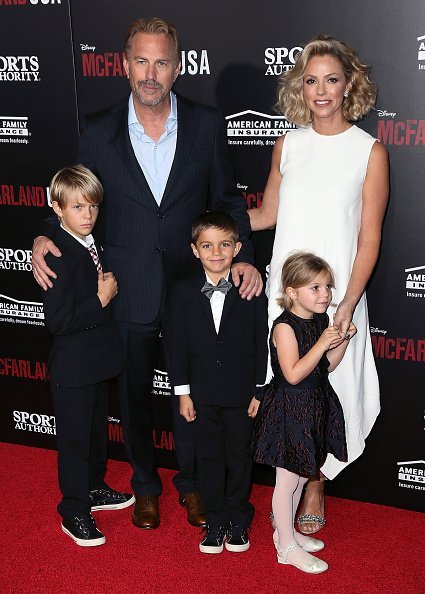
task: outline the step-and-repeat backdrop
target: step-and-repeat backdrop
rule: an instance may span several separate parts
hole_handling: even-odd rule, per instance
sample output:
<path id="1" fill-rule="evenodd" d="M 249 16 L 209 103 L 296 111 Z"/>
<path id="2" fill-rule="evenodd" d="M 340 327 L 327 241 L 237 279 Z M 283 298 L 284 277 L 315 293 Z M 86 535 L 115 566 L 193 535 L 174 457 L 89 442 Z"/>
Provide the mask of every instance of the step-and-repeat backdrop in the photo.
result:
<path id="1" fill-rule="evenodd" d="M 135 0 L 0 0 L 0 332 L 0 440 L 55 449 L 55 422 L 49 390 L 46 364 L 50 340 L 44 324 L 40 293 L 31 274 L 31 243 L 42 220 L 50 214 L 48 184 L 56 170 L 75 161 L 79 118 L 90 112 L 101 110 L 128 95 L 129 87 L 122 68 L 122 42 L 130 21 L 140 16 L 160 16 L 175 23 L 182 37 L 182 73 L 175 87 L 179 93 L 195 100 L 221 107 L 227 120 L 228 136 L 238 187 L 249 208 L 260 206 L 275 138 L 293 126 L 273 111 L 278 75 L 291 67 L 301 46 L 318 33 L 326 33 L 347 41 L 373 69 L 373 77 L 380 89 L 376 109 L 361 125 L 388 147 L 391 161 L 391 198 L 385 222 L 381 256 L 368 291 L 372 340 L 381 383 L 382 410 L 363 455 L 329 485 L 329 494 L 423 511 L 425 505 L 424 389 L 425 369 L 425 260 L 424 241 L 425 203 L 425 5 L 422 0 L 329 0 L 324 4 L 313 0 L 223 1 L 204 3 L 195 0 L 139 2 Z M 176 468 L 170 408 L 170 388 L 165 367 L 160 361 L 152 383 L 155 414 L 154 440 L 160 466 Z M 113 384 L 108 432 L 112 457 L 124 459 L 119 409 Z M 264 273 L 270 258 L 273 231 L 254 234 L 258 264 Z M 270 483 L 273 479 L 272 473 L 256 467 L 255 480 Z"/>

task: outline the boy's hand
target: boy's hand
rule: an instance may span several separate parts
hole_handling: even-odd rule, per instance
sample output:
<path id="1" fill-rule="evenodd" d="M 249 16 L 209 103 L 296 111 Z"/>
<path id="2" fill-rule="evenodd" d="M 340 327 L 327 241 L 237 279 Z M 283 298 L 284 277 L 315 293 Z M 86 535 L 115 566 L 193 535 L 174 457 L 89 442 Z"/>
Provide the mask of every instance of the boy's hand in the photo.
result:
<path id="1" fill-rule="evenodd" d="M 47 265 L 45 261 L 45 255 L 50 252 L 57 257 L 61 257 L 61 252 L 51 240 L 44 236 L 39 236 L 34 239 L 32 254 L 32 260 L 33 274 L 36 281 L 45 292 L 49 288 L 53 288 L 53 284 L 49 277 L 56 279 L 56 275 Z"/>
<path id="2" fill-rule="evenodd" d="M 193 422 L 196 418 L 196 412 L 194 408 L 193 402 L 190 395 L 179 395 L 179 412 L 182 417 L 188 422 Z"/>
<path id="3" fill-rule="evenodd" d="M 113 273 L 111 272 L 104 273 L 99 271 L 98 278 L 98 292 L 97 294 L 101 303 L 102 308 L 106 307 L 111 300 L 117 295 L 118 289 L 117 282 Z"/>
<path id="4" fill-rule="evenodd" d="M 248 410 L 248 414 L 251 418 L 255 418 L 257 414 L 259 407 L 261 403 L 259 400 L 254 397 L 253 397 L 249 405 Z"/>

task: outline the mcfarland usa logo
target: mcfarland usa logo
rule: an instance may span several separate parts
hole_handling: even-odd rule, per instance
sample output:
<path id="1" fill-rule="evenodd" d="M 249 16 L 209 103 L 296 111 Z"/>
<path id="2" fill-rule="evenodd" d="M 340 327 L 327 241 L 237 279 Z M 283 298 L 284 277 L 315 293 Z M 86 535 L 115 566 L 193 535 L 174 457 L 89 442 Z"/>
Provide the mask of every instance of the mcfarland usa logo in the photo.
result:
<path id="1" fill-rule="evenodd" d="M 169 431 L 157 429 L 153 429 L 152 435 L 153 437 L 153 444 L 156 449 L 159 449 L 171 451 L 175 450 L 175 445 L 173 433 Z M 110 442 L 119 443 L 124 443 L 123 430 L 120 419 L 113 417 L 108 417 L 108 438 Z"/>
<path id="2" fill-rule="evenodd" d="M 283 116 L 274 116 L 251 110 L 248 110 L 227 116 L 227 133 L 229 145 L 247 146 L 274 146 L 276 138 L 284 134 L 289 130 L 296 128 L 295 124 L 291 123 Z"/>
<path id="3" fill-rule="evenodd" d="M 248 186 L 243 184 L 237 183 L 237 188 L 242 191 L 242 194 L 245 200 L 247 205 L 247 209 L 254 208 L 258 208 L 261 206 L 264 193 L 262 192 L 258 192 L 248 191 Z"/>
<path id="4" fill-rule="evenodd" d="M 31 134 L 28 128 L 28 117 L 24 116 L 0 116 L 0 143 L 13 143 L 28 144 L 29 142 L 28 138 Z"/>
<path id="5" fill-rule="evenodd" d="M 0 55 L 0 81 L 19 82 L 40 82 L 39 73 L 39 64 L 37 56 L 4 56 Z"/>
<path id="6" fill-rule="evenodd" d="M 293 68 L 297 54 L 302 51 L 303 47 L 296 46 L 291 48 L 284 47 L 270 48 L 266 48 L 264 54 L 264 62 L 267 67 L 264 75 L 279 75 Z"/>
<path id="7" fill-rule="evenodd" d="M 41 208 L 47 205 L 51 206 L 49 187 L 22 185 L 0 184 L 0 206 L 36 207 Z"/>
<path id="8" fill-rule="evenodd" d="M 56 435 L 56 426 L 55 417 L 50 415 L 35 413 L 31 413 L 24 411 L 13 411 L 13 422 L 14 420 L 16 430 L 25 431 L 35 433 L 41 433 L 51 435 Z"/>
<path id="9" fill-rule="evenodd" d="M 96 53 L 96 45 L 81 43 L 80 48 L 82 52 L 82 73 L 84 77 L 126 77 L 123 62 L 125 56 L 125 52 L 112 52 Z M 180 75 L 210 75 L 210 69 L 208 57 L 208 53 L 206 49 L 198 50 L 193 49 L 181 51 L 181 70 Z"/>
<path id="10" fill-rule="evenodd" d="M 391 360 L 397 360 L 422 363 L 425 362 L 425 340 L 408 337 L 395 337 L 387 336 L 387 330 L 380 329 L 376 327 L 370 327 L 372 345 L 375 358 Z"/>
<path id="11" fill-rule="evenodd" d="M 387 111 L 386 109 L 378 109 L 377 113 L 379 117 L 377 133 L 377 137 L 379 141 L 386 145 L 405 146 L 410 146 L 425 145 L 425 119 L 418 119 L 396 120 L 396 112 Z"/>
<path id="12" fill-rule="evenodd" d="M 424 491 L 425 491 L 425 460 L 417 460 L 415 461 L 397 462 L 398 466 L 398 487 Z"/>
<path id="13" fill-rule="evenodd" d="M 0 270 L 20 271 L 24 271 L 31 272 L 32 270 L 31 258 L 32 254 L 31 250 L 16 249 L 0 247 Z"/>
<path id="14" fill-rule="evenodd" d="M 425 266 L 418 266 L 420 267 L 409 268 L 405 269 L 406 277 L 406 296 L 412 298 L 425 298 Z"/>
<path id="15" fill-rule="evenodd" d="M 33 361 L 22 359 L 18 359 L 11 357 L 2 356 L 0 359 L 0 376 L 5 376 L 23 379 L 45 381 L 48 376 L 48 371 L 46 362 L 42 361 Z"/>
<path id="16" fill-rule="evenodd" d="M 24 301 L 20 301 L 0 293 L 0 322 L 6 323 L 36 325 L 44 326 L 44 319 L 43 304 L 39 302 Z"/>

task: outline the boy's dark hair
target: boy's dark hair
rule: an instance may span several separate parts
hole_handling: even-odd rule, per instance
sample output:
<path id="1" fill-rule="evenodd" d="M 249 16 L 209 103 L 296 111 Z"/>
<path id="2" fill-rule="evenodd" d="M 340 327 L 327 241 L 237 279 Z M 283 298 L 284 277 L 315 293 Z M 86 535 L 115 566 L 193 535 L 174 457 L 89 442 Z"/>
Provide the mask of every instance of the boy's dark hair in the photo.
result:
<path id="1" fill-rule="evenodd" d="M 195 245 L 198 240 L 201 233 L 209 229 L 213 228 L 228 232 L 232 234 L 232 238 L 235 243 L 239 241 L 239 235 L 237 225 L 233 218 L 227 213 L 219 211 L 207 211 L 197 216 L 192 225 L 192 241 Z"/>
<path id="2" fill-rule="evenodd" d="M 50 183 L 50 195 L 51 201 L 56 201 L 61 209 L 66 206 L 68 198 L 72 197 L 76 193 L 80 193 L 87 202 L 94 204 L 101 204 L 103 197 L 103 188 L 97 177 L 88 169 L 80 164 L 66 167 L 57 172 Z"/>

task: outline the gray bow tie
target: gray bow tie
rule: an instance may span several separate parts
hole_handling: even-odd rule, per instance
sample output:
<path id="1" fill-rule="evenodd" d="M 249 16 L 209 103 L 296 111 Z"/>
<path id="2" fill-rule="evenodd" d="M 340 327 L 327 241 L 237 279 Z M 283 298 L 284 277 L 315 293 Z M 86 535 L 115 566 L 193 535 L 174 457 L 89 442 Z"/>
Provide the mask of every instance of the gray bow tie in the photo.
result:
<path id="1" fill-rule="evenodd" d="M 228 292 L 233 285 L 228 281 L 221 277 L 217 285 L 213 285 L 206 281 L 201 290 L 202 293 L 205 294 L 208 299 L 211 299 L 212 295 L 213 295 L 214 291 L 219 291 L 224 294 Z"/>

